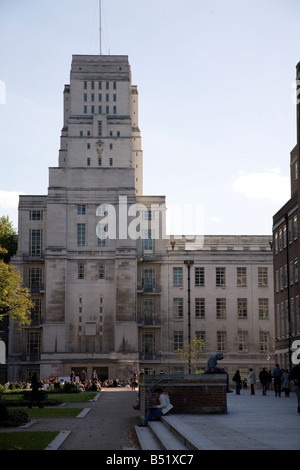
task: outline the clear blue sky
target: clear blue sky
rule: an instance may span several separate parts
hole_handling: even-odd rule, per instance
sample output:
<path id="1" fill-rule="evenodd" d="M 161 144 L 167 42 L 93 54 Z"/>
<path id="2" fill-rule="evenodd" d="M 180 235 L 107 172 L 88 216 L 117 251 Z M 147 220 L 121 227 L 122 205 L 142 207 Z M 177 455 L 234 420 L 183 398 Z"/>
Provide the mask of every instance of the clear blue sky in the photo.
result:
<path id="1" fill-rule="evenodd" d="M 144 153 L 144 195 L 166 195 L 167 207 L 177 204 L 202 205 L 204 210 L 204 234 L 272 234 L 272 215 L 289 199 L 289 154 L 296 143 L 295 68 L 300 59 L 300 0 L 102 0 L 102 54 L 129 55 L 133 82 L 139 89 L 139 124 L 142 134 L 142 146 Z M 47 194 L 49 167 L 58 165 L 64 84 L 69 83 L 72 54 L 99 54 L 99 0 L 0 0 L 0 148 L 1 162 L 0 215 L 8 215 L 17 228 L 17 194 Z"/>

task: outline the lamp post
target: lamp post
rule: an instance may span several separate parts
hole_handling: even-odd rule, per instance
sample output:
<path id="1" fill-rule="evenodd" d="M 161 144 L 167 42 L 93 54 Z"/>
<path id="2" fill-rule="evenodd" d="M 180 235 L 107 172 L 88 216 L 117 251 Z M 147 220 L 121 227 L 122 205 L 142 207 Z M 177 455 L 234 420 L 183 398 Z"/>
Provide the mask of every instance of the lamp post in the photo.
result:
<path id="1" fill-rule="evenodd" d="M 194 262 L 191 260 L 185 260 L 184 263 L 187 266 L 188 270 L 188 337 L 189 351 L 188 366 L 189 374 L 191 374 L 191 360 L 190 356 L 191 338 L 191 323 L 190 298 L 190 268 L 191 266 Z"/>

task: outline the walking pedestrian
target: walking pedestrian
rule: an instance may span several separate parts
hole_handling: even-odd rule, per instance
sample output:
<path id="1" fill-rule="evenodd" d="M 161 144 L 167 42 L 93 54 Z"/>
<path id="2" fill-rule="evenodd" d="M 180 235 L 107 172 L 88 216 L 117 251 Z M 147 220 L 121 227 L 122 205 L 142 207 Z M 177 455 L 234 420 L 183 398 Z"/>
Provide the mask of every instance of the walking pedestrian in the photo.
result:
<path id="1" fill-rule="evenodd" d="M 275 369 L 274 367 L 272 375 L 274 380 L 274 384 L 275 396 L 277 396 L 281 397 L 281 383 L 282 371 L 279 366 L 279 364 L 276 364 Z"/>
<path id="2" fill-rule="evenodd" d="M 290 375 L 288 371 L 288 369 L 285 369 L 282 375 L 282 390 L 284 391 L 285 395 L 285 397 L 289 397 L 290 391 Z"/>
<path id="3" fill-rule="evenodd" d="M 259 374 L 259 379 L 262 385 L 263 396 L 264 395 L 266 395 L 267 386 L 269 379 L 269 374 L 264 367 L 263 369 Z"/>
<path id="4" fill-rule="evenodd" d="M 247 382 L 250 386 L 251 390 L 251 395 L 255 395 L 255 391 L 254 387 L 256 383 L 256 376 L 254 371 L 251 367 L 249 370 L 248 378 L 247 376 Z"/>
<path id="5" fill-rule="evenodd" d="M 236 370 L 236 371 L 232 379 L 235 383 L 236 385 L 236 395 L 240 395 L 240 391 L 242 386 L 242 382 L 239 370 Z"/>

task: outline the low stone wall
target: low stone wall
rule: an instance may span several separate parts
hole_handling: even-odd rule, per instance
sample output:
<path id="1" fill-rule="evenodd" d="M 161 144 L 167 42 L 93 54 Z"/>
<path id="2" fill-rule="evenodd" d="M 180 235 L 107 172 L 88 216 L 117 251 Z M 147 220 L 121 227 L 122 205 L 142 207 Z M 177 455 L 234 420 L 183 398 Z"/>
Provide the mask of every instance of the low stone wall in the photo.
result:
<path id="1" fill-rule="evenodd" d="M 173 406 L 172 413 L 180 414 L 206 414 L 210 413 L 221 414 L 227 413 L 226 377 L 222 374 L 201 374 L 199 375 L 145 375 L 139 382 L 139 389 L 140 411 L 143 416 L 147 413 L 149 396 L 155 387 L 161 387 L 169 395 L 171 403 Z"/>

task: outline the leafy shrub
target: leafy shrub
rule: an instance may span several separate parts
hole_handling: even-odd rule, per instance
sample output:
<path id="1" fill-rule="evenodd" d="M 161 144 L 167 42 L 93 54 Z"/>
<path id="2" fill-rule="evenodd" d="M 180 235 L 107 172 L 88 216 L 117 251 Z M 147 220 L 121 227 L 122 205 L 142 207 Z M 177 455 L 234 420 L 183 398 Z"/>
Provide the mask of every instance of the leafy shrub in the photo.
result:
<path id="1" fill-rule="evenodd" d="M 47 391 L 45 390 L 38 390 L 39 397 L 40 401 L 43 401 L 47 399 Z M 32 390 L 24 390 L 23 392 L 23 396 L 24 400 L 29 401 L 30 401 L 31 397 Z"/>
<path id="2" fill-rule="evenodd" d="M 21 410 L 8 410 L 6 406 L 2 403 L 0 403 L 0 426 L 3 427 L 13 427 L 21 425 L 28 422 L 29 420 L 28 414 L 25 411 Z"/>

